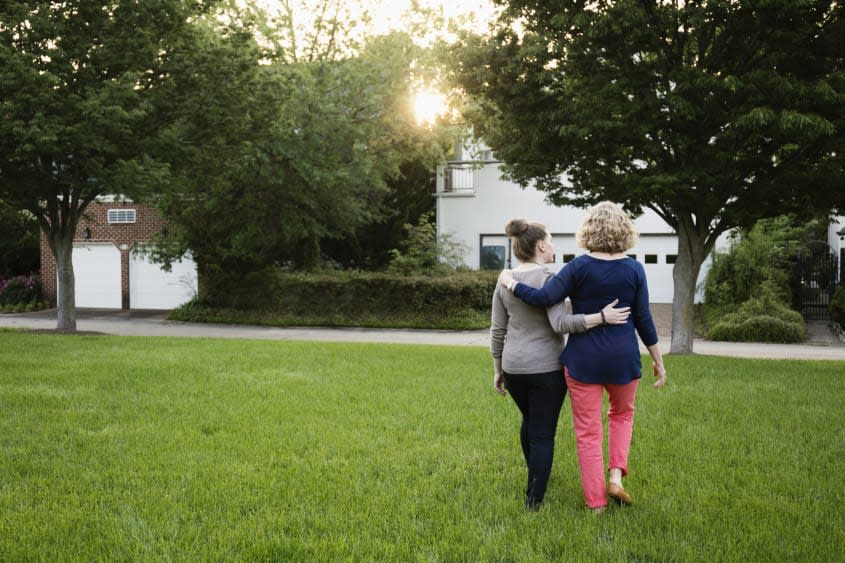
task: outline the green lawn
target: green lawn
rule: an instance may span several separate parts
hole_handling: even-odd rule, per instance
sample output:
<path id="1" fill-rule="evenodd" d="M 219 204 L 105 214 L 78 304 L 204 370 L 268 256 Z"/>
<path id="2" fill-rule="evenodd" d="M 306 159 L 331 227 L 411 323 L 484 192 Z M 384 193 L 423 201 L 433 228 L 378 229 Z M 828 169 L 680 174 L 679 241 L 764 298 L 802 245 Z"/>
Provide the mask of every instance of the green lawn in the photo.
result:
<path id="1" fill-rule="evenodd" d="M 0 561 L 167 561 L 387 560 L 392 561 L 845 561 L 845 389 L 845 362 L 756 361 L 708 357 L 667 357 L 670 384 L 660 391 L 641 386 L 628 487 L 637 505 L 595 516 L 583 509 L 567 400 L 559 428 L 558 451 L 546 504 L 538 514 L 522 510 L 523 464 L 518 444 L 516 407 L 490 390 L 491 364 L 486 350 L 479 348 L 25 334 L 0 331 Z"/>

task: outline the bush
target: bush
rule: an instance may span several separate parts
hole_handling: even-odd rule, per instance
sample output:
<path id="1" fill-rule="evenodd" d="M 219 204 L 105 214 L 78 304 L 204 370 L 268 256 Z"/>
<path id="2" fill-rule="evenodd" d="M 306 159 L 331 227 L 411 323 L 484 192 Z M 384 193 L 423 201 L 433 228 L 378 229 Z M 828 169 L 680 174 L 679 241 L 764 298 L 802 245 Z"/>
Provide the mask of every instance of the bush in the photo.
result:
<path id="1" fill-rule="evenodd" d="M 709 336 L 712 340 L 730 341 L 771 342 L 794 343 L 803 341 L 805 334 L 804 320 L 800 313 L 791 309 L 781 301 L 773 288 L 764 286 L 761 290 L 760 295 L 747 301 L 740 306 L 737 312 L 725 315 L 710 329 Z"/>
<path id="2" fill-rule="evenodd" d="M 38 302 L 41 297 L 41 289 L 40 276 L 31 273 L 29 276 L 16 276 L 6 280 L 0 278 L 0 305 L 15 305 L 33 303 Z"/>
<path id="3" fill-rule="evenodd" d="M 841 327 L 845 328 L 845 286 L 838 285 L 831 299 L 830 308 L 831 317 L 834 322 L 838 323 Z"/>
<path id="4" fill-rule="evenodd" d="M 211 310 L 226 310 L 225 317 L 235 319 L 247 312 L 253 322 L 259 313 L 269 319 L 267 324 L 296 324 L 292 319 L 301 318 L 305 324 L 326 324 L 338 326 L 353 326 L 358 321 L 361 326 L 372 326 L 378 317 L 390 321 L 389 326 L 401 326 L 411 318 L 416 326 L 458 327 L 466 319 L 489 318 L 490 305 L 497 278 L 497 272 L 462 271 L 440 276 L 409 275 L 352 271 L 341 271 L 307 274 L 270 270 L 227 280 L 217 279 L 214 285 L 205 283 L 201 301 L 174 312 L 173 317 L 210 320 Z M 473 321 L 473 328 L 477 327 L 478 321 Z"/>
<path id="5" fill-rule="evenodd" d="M 401 245 L 401 249 L 394 249 L 390 250 L 391 260 L 389 271 L 396 273 L 429 275 L 433 273 L 438 274 L 447 274 L 465 268 L 462 257 L 464 253 L 463 245 L 453 241 L 448 233 L 442 233 L 438 241 L 433 211 L 425 213 L 421 216 L 417 225 L 404 224 L 407 236 Z"/>
<path id="6" fill-rule="evenodd" d="M 797 343 L 803 341 L 805 335 L 803 324 L 791 323 L 775 317 L 759 315 L 738 319 L 726 319 L 716 324 L 710 332 L 711 339 L 721 341 L 748 342 L 768 342 Z"/>
<path id="7" fill-rule="evenodd" d="M 750 231 L 736 234 L 727 252 L 713 252 L 713 261 L 704 284 L 704 303 L 711 308 L 734 307 L 752 298 L 764 282 L 769 282 L 787 303 L 791 300 L 796 274 L 796 256 L 808 238 L 813 238 L 812 232 L 819 227 L 818 220 L 796 226 L 796 220 L 788 215 L 775 218 L 758 221 Z"/>

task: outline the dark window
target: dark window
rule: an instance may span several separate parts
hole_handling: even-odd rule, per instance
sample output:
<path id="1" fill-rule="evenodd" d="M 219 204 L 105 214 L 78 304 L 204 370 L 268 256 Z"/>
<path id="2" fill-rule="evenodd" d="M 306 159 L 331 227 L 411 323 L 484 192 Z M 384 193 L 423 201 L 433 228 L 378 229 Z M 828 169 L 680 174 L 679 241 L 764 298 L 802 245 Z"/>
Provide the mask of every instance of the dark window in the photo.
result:
<path id="1" fill-rule="evenodd" d="M 571 261 L 575 258 L 575 254 L 564 254 L 563 257 L 563 262 L 566 263 L 570 262 Z"/>
<path id="2" fill-rule="evenodd" d="M 635 260 L 637 259 L 637 258 L 636 254 L 628 254 L 627 256 Z"/>
<path id="3" fill-rule="evenodd" d="M 658 258 L 656 254 L 646 254 L 645 257 L 645 263 L 648 264 L 657 264 L 658 260 Z"/>
<path id="4" fill-rule="evenodd" d="M 481 251 L 481 259 L 480 261 L 481 269 L 488 270 L 499 270 L 504 268 L 505 264 L 505 246 L 497 245 L 495 246 L 482 246 Z"/>
<path id="5" fill-rule="evenodd" d="M 669 264 L 675 264 L 677 259 L 677 255 L 673 254 L 670 254 L 666 255 L 666 263 Z"/>

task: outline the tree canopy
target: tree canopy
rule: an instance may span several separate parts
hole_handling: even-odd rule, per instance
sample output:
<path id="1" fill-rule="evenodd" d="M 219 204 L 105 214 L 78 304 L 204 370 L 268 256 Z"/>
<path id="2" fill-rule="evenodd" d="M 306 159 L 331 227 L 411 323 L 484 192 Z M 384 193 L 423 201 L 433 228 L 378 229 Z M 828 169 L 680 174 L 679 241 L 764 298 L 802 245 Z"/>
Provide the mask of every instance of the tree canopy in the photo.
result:
<path id="1" fill-rule="evenodd" d="M 190 248 L 205 274 L 222 278 L 279 264 L 310 267 L 320 261 L 324 242 L 353 236 L 384 221 L 395 223 L 404 218 L 390 204 L 401 196 L 401 180 L 421 164 L 431 170 L 447 148 L 442 134 L 416 126 L 410 104 L 413 65 L 420 53 L 407 34 L 397 33 L 370 38 L 353 54 L 330 49 L 320 35 L 311 39 L 320 43 L 305 60 L 283 47 L 292 41 L 272 40 L 271 33 L 292 34 L 288 27 L 273 28 L 260 12 L 233 12 L 223 27 L 216 18 L 197 23 L 186 43 L 169 52 L 164 64 L 168 79 L 157 91 L 160 121 L 167 123 L 158 142 L 159 158 L 168 162 L 172 176 L 171 188 L 157 196 L 159 206 L 177 227 L 170 238 L 181 243 L 176 249 Z"/>
<path id="2" fill-rule="evenodd" d="M 787 211 L 812 213 L 845 207 L 842 185 L 845 150 L 845 32 L 841 2 L 764 0 L 741 2 L 718 0 L 677 2 L 628 0 L 587 2 L 498 1 L 505 9 L 487 36 L 465 36 L 455 49 L 455 80 L 470 97 L 469 119 L 474 129 L 504 163 L 506 173 L 523 185 L 535 182 L 554 204 L 590 205 L 606 198 L 623 204 L 632 214 L 649 207 L 677 232 L 679 241 L 675 280 L 672 352 L 692 352 L 694 291 L 699 269 L 721 233 Z"/>
<path id="3" fill-rule="evenodd" d="M 156 203 L 173 226 L 161 235 L 158 257 L 166 261 L 190 249 L 205 275 L 250 271 L 281 263 L 309 265 L 320 259 L 320 243 L 358 233 L 367 225 L 403 223 L 409 219 L 392 207 L 403 195 L 402 175 L 415 176 L 420 166 L 433 168 L 448 144 L 439 131 L 415 126 L 409 98 L 422 55 L 407 33 L 359 38 L 340 1 L 284 3 L 287 10 L 273 20 L 256 7 L 233 0 L 163 0 L 154 2 L 77 0 L 73 2 L 5 2 L 0 5 L 0 199 L 16 210 L 27 210 L 36 218 L 57 260 L 59 283 L 59 329 L 76 330 L 72 257 L 74 232 L 88 205 L 101 195 L 118 195 Z M 306 31 L 292 19 L 305 5 L 319 16 Z M 411 191 L 427 184 L 413 177 Z"/>
<path id="4" fill-rule="evenodd" d="M 34 214 L 57 260 L 59 281 L 59 330 L 75 330 L 74 281 L 71 261 L 72 241 L 78 222 L 90 202 L 105 193 L 131 195 L 159 187 L 163 168 L 144 152 L 145 133 L 150 131 L 149 85 L 158 80 L 158 66 L 170 40 L 184 29 L 189 19 L 207 9 L 204 3 L 175 0 L 148 2 L 78 0 L 73 2 L 40 2 L 8 1 L 0 4 L 0 196 L 7 204 Z"/>

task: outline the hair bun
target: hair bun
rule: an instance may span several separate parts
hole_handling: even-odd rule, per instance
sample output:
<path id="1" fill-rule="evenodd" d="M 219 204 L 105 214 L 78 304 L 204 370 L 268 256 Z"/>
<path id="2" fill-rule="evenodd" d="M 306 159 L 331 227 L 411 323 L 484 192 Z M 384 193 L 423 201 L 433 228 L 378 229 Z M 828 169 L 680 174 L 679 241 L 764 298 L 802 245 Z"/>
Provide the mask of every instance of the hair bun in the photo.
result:
<path id="1" fill-rule="evenodd" d="M 521 218 L 517 218 L 509 221 L 505 228 L 505 232 L 507 236 L 512 237 L 518 237 L 526 232 L 530 226 L 527 220 Z"/>

